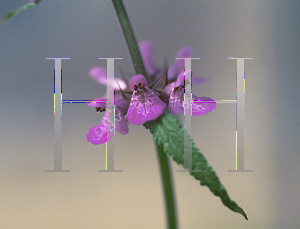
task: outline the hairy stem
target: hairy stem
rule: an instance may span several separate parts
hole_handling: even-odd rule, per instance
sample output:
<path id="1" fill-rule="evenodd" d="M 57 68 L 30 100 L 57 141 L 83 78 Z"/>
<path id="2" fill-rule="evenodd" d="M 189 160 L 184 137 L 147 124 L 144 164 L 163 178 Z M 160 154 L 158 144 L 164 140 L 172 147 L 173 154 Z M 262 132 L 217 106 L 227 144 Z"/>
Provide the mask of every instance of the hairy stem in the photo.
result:
<path id="1" fill-rule="evenodd" d="M 134 35 L 133 30 L 130 23 L 126 12 L 123 4 L 122 0 L 112 0 L 115 9 L 125 38 L 130 54 L 136 73 L 139 74 L 143 75 L 147 79 L 147 83 L 150 84 L 144 65 L 140 52 L 139 48 Z"/>
<path id="2" fill-rule="evenodd" d="M 177 229 L 177 221 L 176 206 L 174 193 L 173 189 L 173 185 L 171 172 L 169 163 L 169 159 L 163 149 L 163 146 L 161 146 L 156 143 L 156 146 L 157 154 L 159 162 L 163 188 L 164 192 L 166 212 L 167 216 L 168 228 L 171 229 Z"/>
<path id="3" fill-rule="evenodd" d="M 173 190 L 173 186 L 170 167 L 169 164 L 168 157 L 163 150 L 163 147 L 157 144 L 156 143 L 156 147 L 159 163 L 161 176 L 163 187 L 165 203 L 167 217 L 168 223 L 168 229 L 178 229 L 177 222 L 177 216 L 176 212 L 175 199 Z M 150 84 L 138 46 L 130 23 L 123 4 L 121 0 L 112 0 L 113 3 L 122 28 L 123 32 L 132 60 L 136 73 L 144 75 L 147 80 L 148 84 Z"/>

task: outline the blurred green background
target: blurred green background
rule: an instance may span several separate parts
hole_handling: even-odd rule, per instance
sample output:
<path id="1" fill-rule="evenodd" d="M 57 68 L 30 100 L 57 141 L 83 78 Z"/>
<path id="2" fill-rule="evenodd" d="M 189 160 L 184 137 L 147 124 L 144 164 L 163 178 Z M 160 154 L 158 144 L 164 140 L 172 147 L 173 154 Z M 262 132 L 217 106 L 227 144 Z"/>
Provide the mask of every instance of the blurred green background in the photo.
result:
<path id="1" fill-rule="evenodd" d="M 44 229 L 129 228 L 157 229 L 166 227 L 164 203 L 157 159 L 151 134 L 142 126 L 129 125 L 129 134 L 123 136 L 118 133 L 115 137 L 115 169 L 123 169 L 124 173 L 99 173 L 98 169 L 105 169 L 105 145 L 94 146 L 86 141 L 86 135 L 91 127 L 99 124 L 103 116 L 84 104 L 64 104 L 62 113 L 63 159 L 63 169 L 70 169 L 71 173 L 46 173 L 45 170 L 53 169 L 54 127 L 53 102 L 53 60 L 46 60 L 47 57 L 71 57 L 62 62 L 63 74 L 63 99 L 78 99 L 87 100 L 102 96 L 106 89 L 92 80 L 88 75 L 89 69 L 95 66 L 106 67 L 106 63 L 98 57 L 123 57 L 115 63 L 116 77 L 120 77 L 118 67 L 133 73 L 131 61 L 111 1 L 45 0 L 35 7 L 19 14 L 5 24 L 0 31 L 0 224 L 1 228 Z M 192 117 L 193 139 L 214 169 L 233 200 L 247 212 L 248 220 L 224 207 L 220 200 L 188 174 L 174 171 L 183 168 L 172 162 L 173 174 L 180 228 L 186 229 L 203 228 L 242 228 L 293 229 L 300 228 L 299 213 L 300 209 L 299 122 L 300 22 L 300 1 L 172 1 L 134 1 L 124 0 L 125 4 L 138 41 L 149 39 L 153 41 L 156 48 L 156 63 L 162 66 L 165 56 L 171 64 L 178 49 L 189 44 L 194 48 L 194 56 L 202 59 L 191 62 L 195 75 L 209 77 L 210 83 L 193 86 L 193 93 L 199 96 L 207 96 L 217 100 L 234 100 L 236 95 L 236 61 L 227 57 L 255 57 L 245 61 L 246 83 L 245 130 L 245 169 L 252 169 L 254 173 L 228 173 L 235 168 L 235 120 L 236 110 L 234 104 L 217 104 L 217 109 L 203 117 Z M 7 1 L 0 1 L 0 16 L 25 4 L 26 0 Z"/>

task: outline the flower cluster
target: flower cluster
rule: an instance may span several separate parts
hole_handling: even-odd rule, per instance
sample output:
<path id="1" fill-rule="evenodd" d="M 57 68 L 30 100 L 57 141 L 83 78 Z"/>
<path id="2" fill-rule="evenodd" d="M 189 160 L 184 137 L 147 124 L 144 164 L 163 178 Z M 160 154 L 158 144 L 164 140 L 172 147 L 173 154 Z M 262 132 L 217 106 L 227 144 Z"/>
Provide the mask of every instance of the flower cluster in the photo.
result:
<path id="1" fill-rule="evenodd" d="M 175 60 L 173 64 L 165 70 L 158 67 L 155 63 L 155 54 L 152 42 L 148 41 L 144 41 L 139 44 L 139 46 L 146 70 L 150 78 L 151 85 L 147 86 L 147 81 L 144 76 L 140 75 L 133 76 L 128 86 L 124 80 L 116 78 L 114 84 L 109 84 L 106 86 L 115 88 L 115 107 L 107 107 L 106 100 L 106 96 L 94 100 L 88 105 L 96 108 L 98 112 L 106 111 L 106 112 L 100 124 L 90 129 L 87 135 L 87 141 L 96 145 L 101 144 L 106 142 L 115 135 L 115 130 L 124 135 L 129 132 L 127 123 L 125 117 L 126 117 L 129 123 L 136 125 L 141 125 L 147 121 L 154 120 L 158 118 L 164 111 L 167 107 L 174 116 L 180 112 L 183 114 L 185 109 L 192 109 L 192 115 L 204 115 L 216 108 L 216 104 L 211 98 L 205 97 L 198 97 L 193 94 L 192 102 L 190 98 L 184 98 L 185 88 L 185 84 L 184 60 Z M 99 66 L 90 70 L 90 74 L 99 84 L 107 85 L 107 75 L 105 70 Z M 192 47 L 184 47 L 178 51 L 176 57 L 190 57 L 192 54 Z M 204 80 L 198 77 L 196 82 L 202 83 Z M 114 117 L 115 112 L 115 126 L 113 125 Z"/>

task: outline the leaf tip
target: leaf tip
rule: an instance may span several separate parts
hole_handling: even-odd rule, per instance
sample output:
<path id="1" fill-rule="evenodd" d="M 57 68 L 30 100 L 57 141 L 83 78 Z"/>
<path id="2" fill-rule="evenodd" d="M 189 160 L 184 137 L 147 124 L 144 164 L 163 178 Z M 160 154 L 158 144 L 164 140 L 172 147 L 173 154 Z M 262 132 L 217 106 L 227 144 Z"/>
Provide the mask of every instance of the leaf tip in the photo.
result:
<path id="1" fill-rule="evenodd" d="M 243 215 L 246 220 L 248 220 L 248 218 L 246 214 L 243 209 L 239 207 L 239 213 Z"/>

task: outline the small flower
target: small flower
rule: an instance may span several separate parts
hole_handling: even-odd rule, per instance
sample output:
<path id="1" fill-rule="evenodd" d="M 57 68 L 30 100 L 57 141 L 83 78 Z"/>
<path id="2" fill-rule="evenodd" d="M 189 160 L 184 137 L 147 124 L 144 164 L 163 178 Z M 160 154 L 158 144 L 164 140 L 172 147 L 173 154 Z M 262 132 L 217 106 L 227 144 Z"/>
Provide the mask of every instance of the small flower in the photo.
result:
<path id="1" fill-rule="evenodd" d="M 163 112 L 167 105 L 156 95 L 152 92 L 150 88 L 147 87 L 147 82 L 143 75 L 136 75 L 131 79 L 130 84 L 130 89 L 133 90 L 133 94 L 131 100 L 127 114 L 128 121 L 132 124 L 138 125 L 142 125 L 144 122 L 157 119 Z"/>
<path id="2" fill-rule="evenodd" d="M 125 97 L 115 99 L 115 128 L 113 124 L 114 114 L 114 107 L 107 107 L 106 99 L 106 95 L 96 99 L 89 103 L 88 106 L 95 107 L 97 112 L 101 112 L 106 111 L 106 112 L 100 124 L 96 126 L 92 127 L 87 135 L 87 141 L 92 143 L 96 145 L 101 144 L 106 142 L 110 139 L 115 135 L 115 130 L 117 130 L 120 134 L 124 135 L 129 132 L 128 126 L 124 116 L 127 112 L 130 101 L 129 98 Z M 100 67 L 96 67 L 92 69 L 91 68 L 90 73 L 91 77 L 97 81 L 98 83 L 106 85 L 107 76 L 106 71 Z M 116 78 L 114 85 L 109 82 L 108 87 L 114 86 L 115 92 L 116 97 L 123 95 L 122 90 L 123 89 L 127 88 L 127 84 L 123 80 Z"/>
<path id="3" fill-rule="evenodd" d="M 170 111 L 173 115 L 177 115 L 181 110 L 182 115 L 183 114 L 185 109 L 191 109 L 191 104 L 192 106 L 192 115 L 196 116 L 203 115 L 204 115 L 216 108 L 216 103 L 211 98 L 207 97 L 198 97 L 194 95 L 193 94 L 193 99 L 191 102 L 191 98 L 186 97 L 184 102 L 185 84 L 184 86 L 185 80 L 185 72 L 183 72 L 178 75 L 176 82 L 174 82 L 168 85 L 164 88 L 164 93 L 168 95 L 170 94 L 168 107 Z"/>

